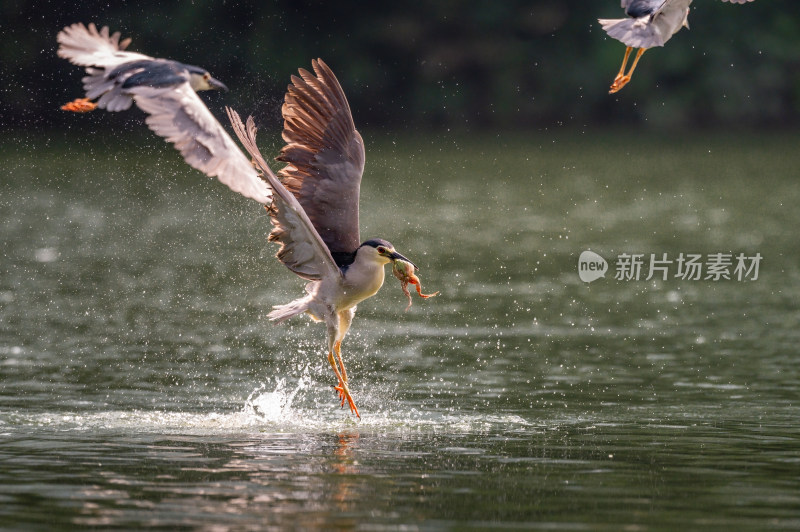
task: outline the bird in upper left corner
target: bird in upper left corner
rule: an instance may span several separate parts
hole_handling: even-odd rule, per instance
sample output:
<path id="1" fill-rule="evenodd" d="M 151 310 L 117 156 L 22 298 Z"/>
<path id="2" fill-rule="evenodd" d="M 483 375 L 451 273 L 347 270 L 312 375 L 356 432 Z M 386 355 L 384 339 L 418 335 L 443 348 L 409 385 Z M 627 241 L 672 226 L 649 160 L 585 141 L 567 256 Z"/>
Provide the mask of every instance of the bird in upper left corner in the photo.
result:
<path id="1" fill-rule="evenodd" d="M 668 40 L 683 27 L 688 27 L 688 18 L 691 0 L 621 0 L 621 6 L 629 18 L 617 19 L 599 19 L 598 21 L 609 36 L 625 44 L 627 46 L 622 65 L 609 90 L 611 94 L 618 92 L 629 82 L 641 56 L 648 48 L 663 47 Z M 633 47 L 638 49 L 630 70 L 626 73 L 625 69 Z M 725 2 L 743 4 L 754 0 L 721 0 Z"/>
<path id="2" fill-rule="evenodd" d="M 268 185 L 262 180 L 249 160 L 197 95 L 197 91 L 212 90 L 227 90 L 226 86 L 203 68 L 167 59 L 153 58 L 140 53 L 125 51 L 131 39 L 120 40 L 120 32 L 110 33 L 107 26 L 99 30 L 94 24 L 76 23 L 66 27 L 57 35 L 58 55 L 76 65 L 85 67 L 87 75 L 83 79 L 86 97 L 77 99 L 61 107 L 64 111 L 85 112 L 98 108 L 113 112 L 128 110 L 134 101 L 148 116 L 146 122 L 149 128 L 175 146 L 189 165 L 211 177 L 215 177 L 234 191 L 265 205 L 271 204 L 272 192 Z"/>

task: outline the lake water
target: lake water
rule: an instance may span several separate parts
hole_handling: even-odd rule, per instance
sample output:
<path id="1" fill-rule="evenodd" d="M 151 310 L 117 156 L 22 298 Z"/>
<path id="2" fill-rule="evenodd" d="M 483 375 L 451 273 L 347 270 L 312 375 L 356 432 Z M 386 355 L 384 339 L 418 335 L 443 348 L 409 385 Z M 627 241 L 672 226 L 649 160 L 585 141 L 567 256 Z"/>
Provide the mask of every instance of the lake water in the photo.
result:
<path id="1" fill-rule="evenodd" d="M 409 312 L 398 282 L 390 275 L 379 295 L 362 304 L 343 349 L 361 421 L 338 407 L 324 350 L 324 328 L 301 318 L 278 328 L 265 320 L 271 307 L 301 295 L 304 284 L 275 261 L 264 210 L 190 169 L 162 141 L 64 132 L 49 138 L 3 139 L 0 191 L 0 528 L 138 528 L 239 530 L 259 528 L 405 530 L 510 528 L 560 530 L 800 529 L 800 246 L 799 138 L 794 134 L 669 136 L 555 132 L 474 137 L 432 135 L 423 142 L 367 132 L 368 162 L 362 189 L 362 237 L 384 237 L 419 265 L 423 288 L 442 295 L 414 302 Z M 578 277 L 578 257 L 588 249 L 608 261 L 606 276 L 586 284 Z M 280 144 L 265 138 L 263 151 L 276 155 Z M 691 255 L 701 278 L 684 275 Z M 624 265 L 642 260 L 640 272 Z"/>

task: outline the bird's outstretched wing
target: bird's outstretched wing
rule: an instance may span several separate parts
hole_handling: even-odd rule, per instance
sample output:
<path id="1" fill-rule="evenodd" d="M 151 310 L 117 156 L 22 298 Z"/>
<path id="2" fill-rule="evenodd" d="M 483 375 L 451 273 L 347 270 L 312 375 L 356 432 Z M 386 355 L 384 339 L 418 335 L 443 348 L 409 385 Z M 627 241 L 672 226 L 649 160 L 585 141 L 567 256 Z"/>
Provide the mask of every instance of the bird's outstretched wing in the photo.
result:
<path id="1" fill-rule="evenodd" d="M 284 186 L 296 197 L 311 222 L 331 253 L 352 253 L 360 246 L 359 223 L 359 200 L 360 186 L 365 160 L 363 140 L 355 128 L 349 105 L 341 86 L 332 71 L 320 58 L 311 62 L 315 75 L 303 69 L 299 69 L 299 76 L 292 76 L 282 109 L 284 120 L 283 139 L 287 142 L 277 160 L 288 163 L 280 172 Z"/>
<path id="2" fill-rule="evenodd" d="M 183 72 L 185 65 L 169 60 L 151 58 L 142 54 L 123 51 L 130 40 L 120 41 L 120 33 L 110 34 L 107 26 L 98 31 L 93 23 L 88 26 L 78 23 L 67 27 L 58 34 L 59 49 L 57 54 L 77 65 L 86 67 L 88 74 L 83 80 L 89 99 L 99 98 L 98 107 L 113 111 L 129 109 L 132 100 L 149 115 L 145 121 L 153 131 L 175 145 L 189 165 L 211 177 L 215 177 L 234 191 L 266 205 L 271 202 L 271 191 L 230 136 L 212 114 L 189 84 L 187 73 Z M 138 78 L 149 81 L 135 83 Z M 156 78 L 160 83 L 153 83 L 152 78 Z"/>
<path id="3" fill-rule="evenodd" d="M 215 177 L 232 190 L 268 206 L 272 198 L 270 187 L 261 179 L 253 166 L 187 82 L 174 87 L 161 88 L 142 86 L 130 88 L 137 106 L 150 115 L 145 119 L 149 128 L 175 145 L 189 165 L 211 177 Z"/>
<path id="4" fill-rule="evenodd" d="M 256 129 L 252 117 L 248 117 L 246 126 L 242 122 L 238 114 L 230 108 L 225 108 L 237 137 L 262 171 L 273 192 L 273 203 L 268 209 L 274 228 L 268 239 L 279 244 L 280 248 L 276 256 L 289 269 L 306 280 L 319 280 L 335 276 L 341 276 L 341 271 L 336 264 L 327 246 L 323 241 L 300 203 L 283 185 L 273 173 L 261 154 L 256 143 Z"/>
<path id="5" fill-rule="evenodd" d="M 81 23 L 76 23 L 64 28 L 57 36 L 57 41 L 60 45 L 57 55 L 79 66 L 89 67 L 112 68 L 126 62 L 152 58 L 145 55 L 133 52 L 124 51 L 130 42 L 130 38 L 120 41 L 120 32 L 110 34 L 108 26 L 98 30 L 92 22 L 86 27 Z"/>

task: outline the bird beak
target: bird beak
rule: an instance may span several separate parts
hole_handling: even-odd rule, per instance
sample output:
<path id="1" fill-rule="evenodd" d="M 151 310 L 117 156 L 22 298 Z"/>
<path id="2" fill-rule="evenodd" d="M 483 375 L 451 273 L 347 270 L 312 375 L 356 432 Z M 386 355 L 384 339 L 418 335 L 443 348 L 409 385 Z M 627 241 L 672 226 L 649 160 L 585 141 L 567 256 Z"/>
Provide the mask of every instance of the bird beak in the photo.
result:
<path id="1" fill-rule="evenodd" d="M 406 257 L 399 253 L 393 250 L 388 255 L 388 256 L 392 261 L 401 260 L 409 263 L 413 265 L 415 270 L 415 271 L 419 271 L 419 268 L 411 261 Z"/>
<path id="2" fill-rule="evenodd" d="M 223 90 L 227 92 L 229 91 L 228 87 L 225 84 L 218 80 L 212 77 L 210 77 L 207 81 L 208 85 L 212 88 L 210 89 L 219 90 Z"/>

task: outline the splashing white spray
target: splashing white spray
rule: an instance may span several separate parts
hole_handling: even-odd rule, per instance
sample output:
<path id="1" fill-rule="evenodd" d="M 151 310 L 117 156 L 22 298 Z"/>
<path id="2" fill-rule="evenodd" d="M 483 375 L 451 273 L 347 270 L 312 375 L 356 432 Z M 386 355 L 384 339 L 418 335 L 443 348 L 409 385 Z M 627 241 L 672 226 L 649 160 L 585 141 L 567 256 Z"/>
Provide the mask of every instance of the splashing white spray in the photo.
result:
<path id="1" fill-rule="evenodd" d="M 297 393 L 306 388 L 306 375 L 302 375 L 293 389 L 287 387 L 285 378 L 278 379 L 272 391 L 266 391 L 267 384 L 263 383 L 249 395 L 244 405 L 244 415 L 255 417 L 261 421 L 272 422 L 284 421 L 292 415 L 292 403 Z"/>

